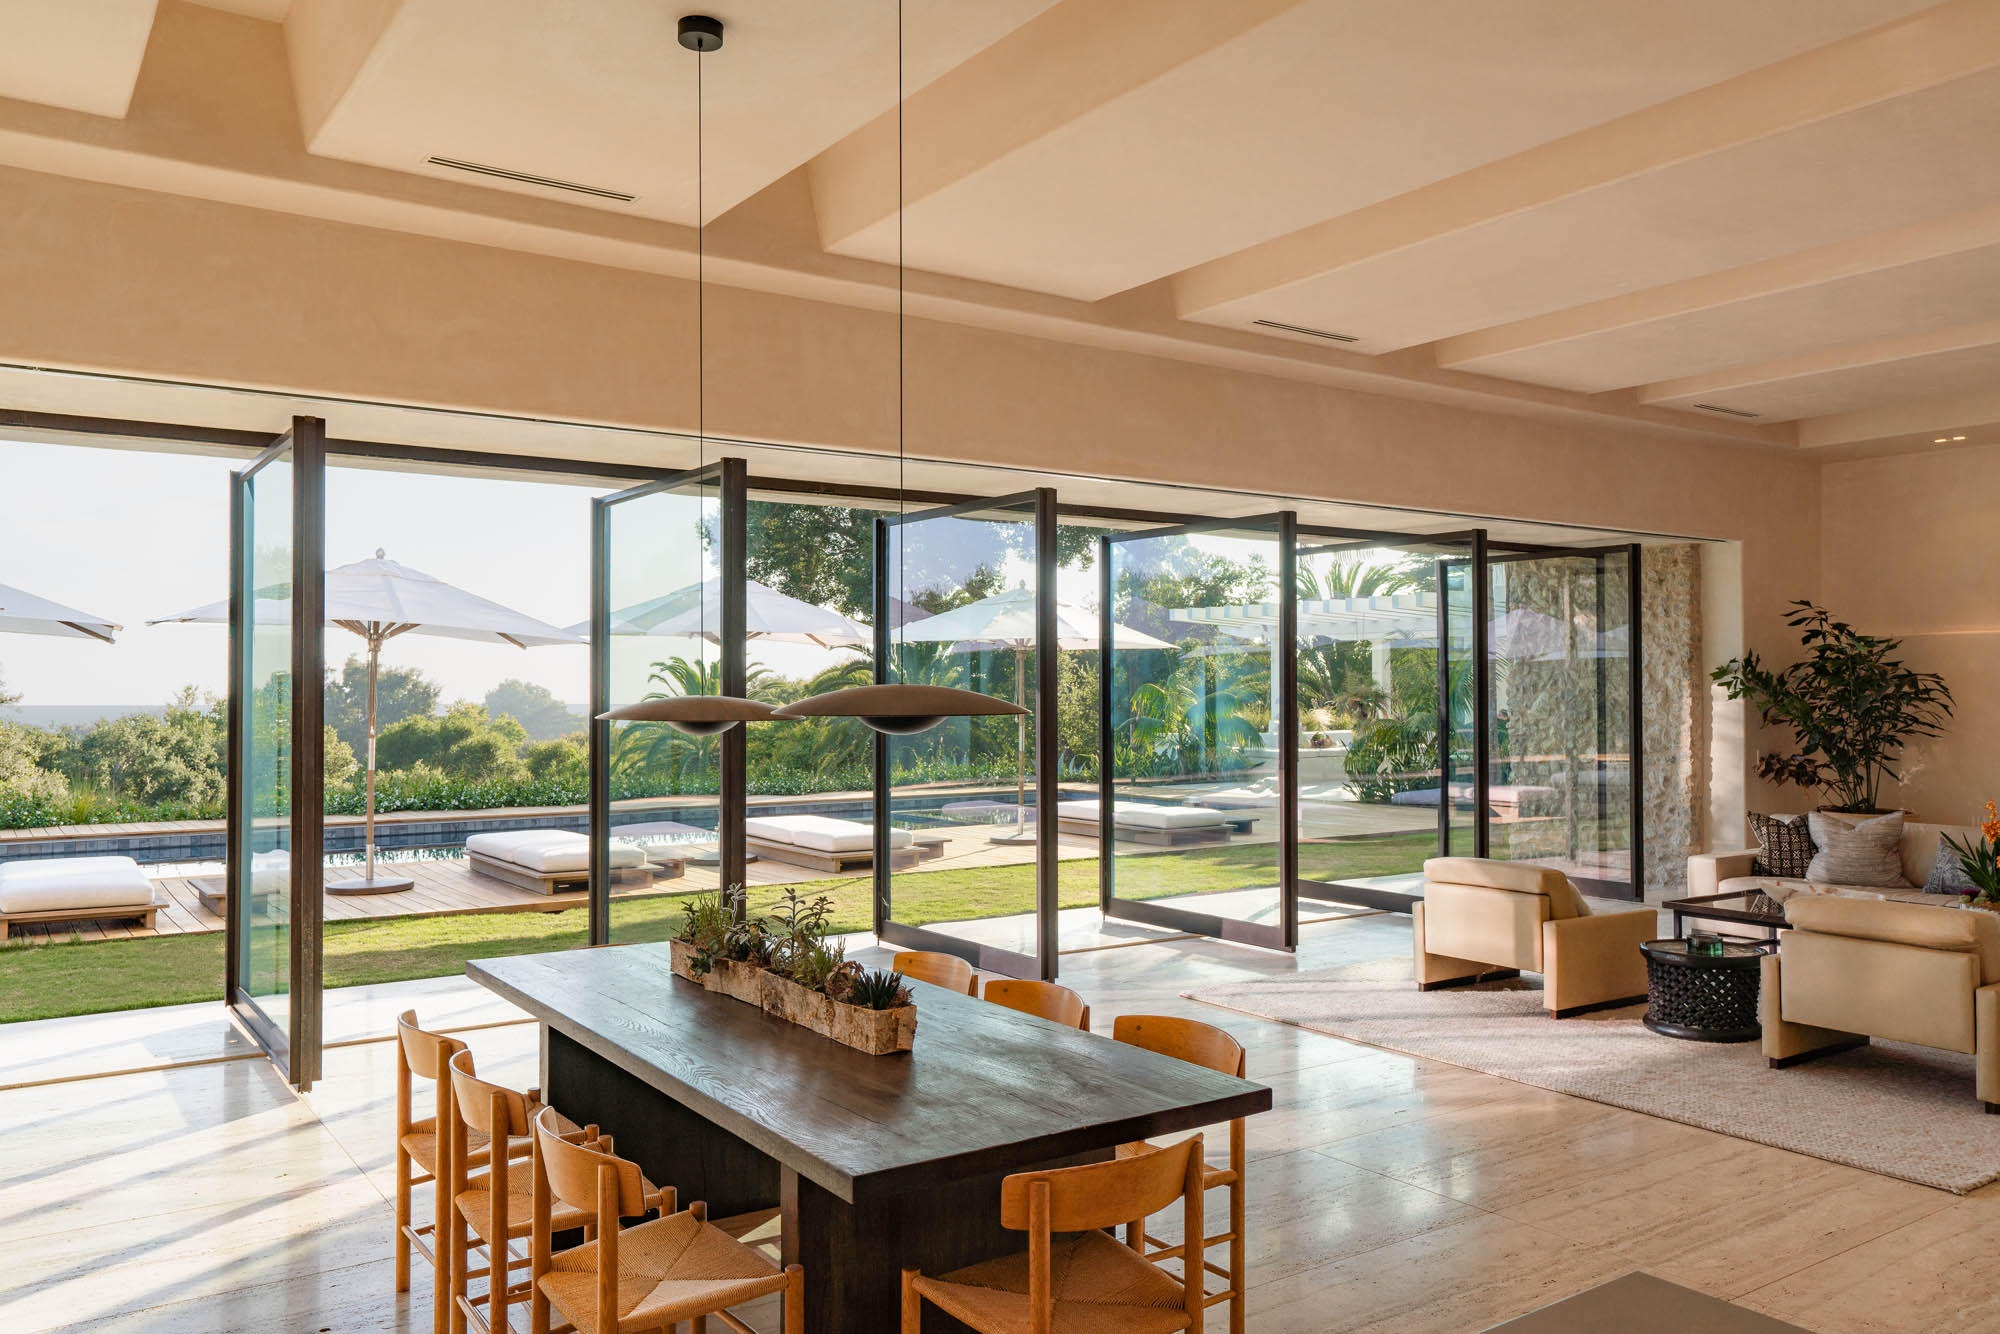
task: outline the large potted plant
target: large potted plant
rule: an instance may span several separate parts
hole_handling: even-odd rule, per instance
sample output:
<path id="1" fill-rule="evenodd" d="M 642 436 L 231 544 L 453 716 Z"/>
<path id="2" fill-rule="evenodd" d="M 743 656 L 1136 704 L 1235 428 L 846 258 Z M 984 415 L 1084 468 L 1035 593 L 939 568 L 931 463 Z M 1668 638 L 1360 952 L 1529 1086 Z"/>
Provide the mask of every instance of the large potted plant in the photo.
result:
<path id="1" fill-rule="evenodd" d="M 1828 810 L 1865 813 L 1878 811 L 1883 780 L 1900 781 L 1896 767 L 1909 740 L 1939 736 L 1953 711 L 1953 695 L 1938 674 L 1913 671 L 1896 655 L 1903 641 L 1861 634 L 1817 605 L 1803 600 L 1793 603 L 1787 624 L 1799 632 L 1804 655 L 1789 667 L 1771 671 L 1753 651 L 1714 670 L 1713 678 L 1734 699 L 1747 699 L 1767 726 L 1788 728 L 1797 748 L 1787 753 L 1766 753 L 1759 764 L 1760 776 L 1778 785 L 1791 784 L 1824 792 Z"/>

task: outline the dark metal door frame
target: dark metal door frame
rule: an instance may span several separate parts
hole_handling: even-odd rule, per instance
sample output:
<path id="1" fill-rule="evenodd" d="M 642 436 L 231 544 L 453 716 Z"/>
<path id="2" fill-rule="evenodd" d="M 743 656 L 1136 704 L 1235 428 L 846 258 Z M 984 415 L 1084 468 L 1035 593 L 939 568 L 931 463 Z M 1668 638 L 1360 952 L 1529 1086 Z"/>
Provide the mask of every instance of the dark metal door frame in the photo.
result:
<path id="1" fill-rule="evenodd" d="M 611 513 L 615 505 L 657 494 L 715 486 L 719 500 L 720 686 L 724 694 L 743 695 L 747 682 L 747 466 L 740 458 L 725 458 L 705 467 L 671 474 L 592 500 L 591 526 L 589 804 L 590 837 L 589 942 L 594 945 L 610 944 L 610 723 L 600 716 L 610 709 Z M 741 724 L 722 733 L 718 769 L 718 884 L 724 888 L 745 884 L 747 797 L 746 737 Z"/>
<path id="2" fill-rule="evenodd" d="M 1295 512 L 1284 511 L 1273 514 L 1189 522 L 1172 526 L 1107 533 L 1099 538 L 1099 849 L 1100 911 L 1106 916 L 1272 949 L 1296 951 L 1298 930 L 1296 641 L 1297 635 L 1296 552 L 1298 528 Z M 1278 546 L 1279 619 L 1269 651 L 1279 659 L 1281 701 L 1275 701 L 1279 736 L 1278 924 L 1248 922 L 1162 903 L 1117 899 L 1116 890 L 1114 734 L 1112 723 L 1115 599 L 1112 550 L 1119 543 L 1180 535 L 1255 530 L 1267 525 Z"/>
<path id="3" fill-rule="evenodd" d="M 324 677 L 325 422 L 317 418 L 295 417 L 289 430 L 232 477 L 228 664 L 226 814 L 225 994 L 233 1014 L 278 1065 L 288 1081 L 303 1092 L 320 1077 L 322 1050 L 324 826 Z M 250 993 L 238 962 L 251 910 L 251 859 L 247 854 L 254 817 L 242 761 L 253 717 L 246 696 L 252 665 L 255 558 L 254 541 L 246 541 L 252 481 L 265 466 L 289 453 L 292 472 L 291 632 L 290 647 L 289 895 L 287 1004 L 289 1023 L 281 1032 Z"/>
<path id="4" fill-rule="evenodd" d="M 891 831 L 893 791 L 888 737 L 878 732 L 874 739 L 874 796 L 873 921 L 876 937 L 885 944 L 957 955 L 983 971 L 1053 981 L 1058 971 L 1058 748 L 1059 738 L 1056 588 L 1058 507 L 1054 489 L 1045 489 L 878 517 L 875 524 L 874 637 L 876 684 L 889 684 L 892 641 L 889 545 L 892 529 L 927 520 L 1027 512 L 1033 518 L 1036 552 L 1036 685 L 1034 742 L 1036 817 L 1036 953 L 1032 955 L 969 941 L 940 930 L 906 924 L 894 919 Z"/>

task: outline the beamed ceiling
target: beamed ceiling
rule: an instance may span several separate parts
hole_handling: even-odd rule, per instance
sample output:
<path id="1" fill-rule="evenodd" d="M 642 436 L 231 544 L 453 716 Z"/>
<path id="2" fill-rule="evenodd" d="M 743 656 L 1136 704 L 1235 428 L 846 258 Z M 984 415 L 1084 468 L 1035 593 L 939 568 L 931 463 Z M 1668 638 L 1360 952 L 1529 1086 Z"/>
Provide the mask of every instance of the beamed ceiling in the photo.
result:
<path id="1" fill-rule="evenodd" d="M 714 0 L 729 41 L 702 69 L 711 279 L 881 305 L 901 240 L 918 313 L 1401 393 L 1592 413 L 1767 445 L 1853 453 L 2000 437 L 2000 0 L 1397 0 L 905 0 L 901 164 L 895 0 Z M 0 0 L 0 163 L 672 274 L 688 272 L 697 212 L 695 59 L 673 42 L 681 6 L 656 0 L 153 0 Z"/>

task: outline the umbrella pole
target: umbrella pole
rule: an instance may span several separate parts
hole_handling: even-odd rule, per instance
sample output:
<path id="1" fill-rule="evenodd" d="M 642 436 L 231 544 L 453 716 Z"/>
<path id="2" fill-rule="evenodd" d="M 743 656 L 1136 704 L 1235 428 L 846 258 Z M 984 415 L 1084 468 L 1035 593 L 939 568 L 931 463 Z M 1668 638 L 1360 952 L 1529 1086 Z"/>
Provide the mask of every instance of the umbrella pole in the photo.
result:
<path id="1" fill-rule="evenodd" d="M 366 777 L 365 814 L 366 880 L 372 883 L 375 879 L 376 844 L 375 838 L 377 698 L 379 657 L 383 641 L 379 629 L 371 628 L 368 638 Z"/>

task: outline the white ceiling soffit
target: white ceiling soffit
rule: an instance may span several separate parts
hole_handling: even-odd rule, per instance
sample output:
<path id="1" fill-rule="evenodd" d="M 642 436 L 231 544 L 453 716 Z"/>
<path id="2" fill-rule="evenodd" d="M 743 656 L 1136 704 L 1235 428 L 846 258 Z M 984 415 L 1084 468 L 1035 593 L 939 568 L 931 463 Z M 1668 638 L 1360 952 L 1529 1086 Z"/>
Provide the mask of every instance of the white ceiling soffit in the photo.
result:
<path id="1" fill-rule="evenodd" d="M 0 0 L 0 96 L 111 117 L 123 117 L 127 112 L 154 19 L 157 0 Z"/>
<path id="2" fill-rule="evenodd" d="M 326 12 L 323 38 L 306 42 L 292 31 L 294 69 L 328 61 L 332 72 L 300 79 L 305 118 L 314 154 L 587 204 L 684 224 L 696 222 L 696 63 L 701 60 L 707 214 L 713 219 L 893 106 L 898 92 L 895 0 L 731 0 L 674 7 L 649 0 L 551 4 L 546 0 L 401 0 L 371 40 L 356 41 L 342 25 L 368 24 L 356 11 L 384 7 L 384 0 L 299 0 L 287 29 L 303 29 L 309 13 Z M 906 84 L 919 88 L 1047 7 L 1053 0 L 980 0 L 979 4 L 917 7 L 905 38 Z M 677 17 L 695 11 L 711 13 L 726 25 L 723 50 L 699 58 L 676 43 Z M 432 165 L 433 156 L 635 197 L 628 202 Z M 929 23 L 915 17 L 949 9 Z"/>

